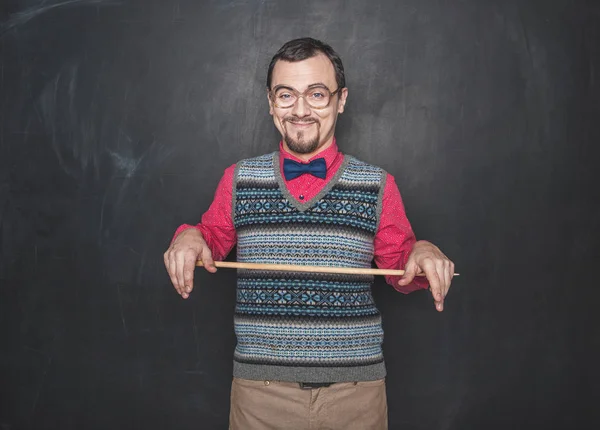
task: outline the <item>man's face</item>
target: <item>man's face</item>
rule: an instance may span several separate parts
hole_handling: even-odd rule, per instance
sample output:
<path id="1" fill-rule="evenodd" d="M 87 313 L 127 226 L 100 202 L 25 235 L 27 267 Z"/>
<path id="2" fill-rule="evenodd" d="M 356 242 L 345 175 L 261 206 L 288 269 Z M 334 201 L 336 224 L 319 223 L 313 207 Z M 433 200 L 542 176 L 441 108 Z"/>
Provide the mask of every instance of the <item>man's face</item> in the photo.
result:
<path id="1" fill-rule="evenodd" d="M 333 139 L 337 115 L 343 112 L 348 92 L 346 88 L 332 96 L 328 106 L 322 109 L 315 109 L 310 106 L 303 97 L 298 98 L 294 106 L 287 108 L 280 108 L 274 105 L 273 101 L 269 98 L 270 113 L 273 117 L 275 125 L 282 135 L 285 149 L 307 160 L 313 154 L 330 145 Z M 277 61 L 273 69 L 271 87 L 283 86 L 293 88 L 302 94 L 310 86 L 318 84 L 325 85 L 332 93 L 338 89 L 333 65 L 329 59 L 322 53 L 308 59 L 297 62 Z"/>

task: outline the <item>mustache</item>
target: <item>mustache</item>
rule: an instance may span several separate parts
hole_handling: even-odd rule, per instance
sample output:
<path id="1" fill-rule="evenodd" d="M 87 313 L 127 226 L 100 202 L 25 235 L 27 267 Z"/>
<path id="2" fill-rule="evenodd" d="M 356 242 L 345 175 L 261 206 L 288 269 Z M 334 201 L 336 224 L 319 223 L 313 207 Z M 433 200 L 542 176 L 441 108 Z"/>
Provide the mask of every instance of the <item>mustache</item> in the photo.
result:
<path id="1" fill-rule="evenodd" d="M 319 121 L 315 118 L 301 118 L 293 116 L 289 117 L 285 117 L 284 122 L 306 123 L 317 123 L 318 125 Z"/>

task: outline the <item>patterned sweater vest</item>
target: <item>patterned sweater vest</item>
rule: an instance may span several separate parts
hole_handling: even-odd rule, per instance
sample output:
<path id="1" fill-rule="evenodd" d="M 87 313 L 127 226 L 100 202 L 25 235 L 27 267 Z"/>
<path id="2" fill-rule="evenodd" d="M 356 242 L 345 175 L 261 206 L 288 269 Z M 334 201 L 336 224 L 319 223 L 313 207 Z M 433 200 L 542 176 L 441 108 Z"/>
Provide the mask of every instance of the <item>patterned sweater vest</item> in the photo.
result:
<path id="1" fill-rule="evenodd" d="M 234 321 L 237 344 L 234 354 L 234 376 L 247 379 L 316 382 L 333 382 L 375 380 L 384 377 L 386 372 L 382 352 L 383 332 L 380 313 L 376 307 L 371 293 L 372 275 L 346 275 L 244 270 L 238 272 L 237 297 Z M 373 257 L 373 241 L 379 222 L 386 175 L 383 170 L 348 156 L 327 186 L 312 200 L 301 204 L 290 195 L 281 176 L 279 164 L 279 154 L 276 152 L 237 163 L 234 184 L 233 218 L 238 237 L 237 260 L 243 262 L 370 268 Z"/>

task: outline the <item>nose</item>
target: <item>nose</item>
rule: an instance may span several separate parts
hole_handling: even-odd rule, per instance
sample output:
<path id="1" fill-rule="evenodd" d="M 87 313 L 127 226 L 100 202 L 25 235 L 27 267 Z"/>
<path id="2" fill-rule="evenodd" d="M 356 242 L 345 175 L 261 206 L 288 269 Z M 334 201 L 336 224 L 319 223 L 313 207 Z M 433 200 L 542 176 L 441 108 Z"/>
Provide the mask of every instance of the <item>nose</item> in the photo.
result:
<path id="1" fill-rule="evenodd" d="M 292 109 L 292 114 L 300 118 L 310 115 L 310 109 L 304 98 L 305 97 L 298 97 L 298 98 Z"/>

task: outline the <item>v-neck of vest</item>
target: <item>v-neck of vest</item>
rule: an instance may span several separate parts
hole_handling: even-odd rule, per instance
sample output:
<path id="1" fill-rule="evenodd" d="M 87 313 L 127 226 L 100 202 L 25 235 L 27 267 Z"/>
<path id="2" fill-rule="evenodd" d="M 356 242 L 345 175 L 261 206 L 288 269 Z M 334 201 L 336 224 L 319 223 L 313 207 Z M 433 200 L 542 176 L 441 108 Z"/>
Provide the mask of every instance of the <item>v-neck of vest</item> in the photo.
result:
<path id="1" fill-rule="evenodd" d="M 336 185 L 343 174 L 350 161 L 351 157 L 344 154 L 342 156 L 344 157 L 341 165 L 333 177 L 317 195 L 311 199 L 305 202 L 300 202 L 294 198 L 287 188 L 284 180 L 282 176 L 279 160 L 280 154 L 278 150 L 273 153 L 273 167 L 276 180 L 283 195 L 289 202 L 293 206 L 299 211 L 303 212 L 309 209 L 317 202 L 323 198 Z"/>

